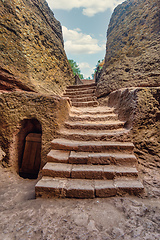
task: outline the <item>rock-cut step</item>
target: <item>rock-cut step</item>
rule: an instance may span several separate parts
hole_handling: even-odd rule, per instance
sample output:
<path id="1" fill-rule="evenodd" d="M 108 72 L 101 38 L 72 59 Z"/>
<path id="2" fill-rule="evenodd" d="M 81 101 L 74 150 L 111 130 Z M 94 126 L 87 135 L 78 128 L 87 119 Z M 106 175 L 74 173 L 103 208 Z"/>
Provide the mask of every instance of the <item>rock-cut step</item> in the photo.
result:
<path id="1" fill-rule="evenodd" d="M 137 163 L 137 160 L 134 154 L 128 154 L 122 153 L 116 152 L 118 153 L 113 153 L 103 152 L 105 153 L 99 152 L 79 152 L 71 151 L 70 156 L 69 154 L 68 161 L 66 162 L 73 164 L 83 164 L 102 165 L 110 165 L 125 166 L 129 166 L 136 167 Z"/>
<path id="2" fill-rule="evenodd" d="M 65 92 L 68 93 L 76 92 L 75 93 L 86 91 L 88 90 L 88 91 L 92 90 L 96 91 L 96 87 L 94 86 L 88 86 L 90 87 L 77 88 L 73 89 L 67 88 Z"/>
<path id="3" fill-rule="evenodd" d="M 52 149 L 59 150 L 77 151 L 84 152 L 109 152 L 122 151 L 132 153 L 134 148 L 134 147 L 133 143 L 127 142 L 118 142 L 100 141 L 76 141 L 64 139 L 54 139 L 51 143 L 51 145 Z"/>
<path id="4" fill-rule="evenodd" d="M 116 129 L 123 128 L 124 124 L 124 122 L 119 121 L 115 121 L 99 122 L 75 122 L 67 121 L 69 122 L 65 122 L 64 126 L 66 127 L 64 128 L 71 129 L 78 129 L 95 130 L 111 130 Z"/>
<path id="5" fill-rule="evenodd" d="M 90 97 L 81 97 L 71 98 L 72 103 L 78 102 L 76 103 L 80 102 L 83 102 L 96 101 L 96 97 L 92 96 L 88 96 Z"/>
<path id="6" fill-rule="evenodd" d="M 66 93 L 62 96 L 66 97 L 70 97 L 72 99 L 78 98 L 89 97 L 95 97 L 97 96 L 93 93 L 85 93 L 85 95 L 83 91 L 82 93 L 77 92 L 77 94 L 72 94 L 74 93 L 68 94 Z"/>
<path id="7" fill-rule="evenodd" d="M 75 101 L 76 102 L 72 102 L 72 106 L 77 107 L 93 107 L 98 106 L 98 102 L 94 100 L 94 101 L 79 102 Z"/>
<path id="8" fill-rule="evenodd" d="M 79 89 L 77 90 L 81 89 L 85 89 L 88 88 L 86 89 L 91 88 L 94 87 L 95 89 L 97 84 L 95 83 L 90 83 L 92 84 L 87 84 L 75 85 L 71 85 L 67 87 L 67 89 L 74 90 Z"/>
<path id="9" fill-rule="evenodd" d="M 59 136 L 62 138 L 73 140 L 82 141 L 111 141 L 111 140 L 115 141 L 119 141 L 121 142 L 126 141 L 130 141 L 129 136 L 129 131 L 125 129 L 122 128 L 110 130 L 96 130 L 90 129 L 92 130 L 80 129 L 73 129 L 61 128 L 59 132 Z"/>
<path id="10" fill-rule="evenodd" d="M 77 122 L 82 121 L 107 121 L 111 120 L 113 121 L 118 120 L 117 114 L 111 113 L 107 114 L 94 114 L 96 115 L 90 114 L 82 114 L 80 115 L 70 114 L 69 119 L 71 121 Z"/>
<path id="11" fill-rule="evenodd" d="M 125 194 L 128 193 L 132 194 L 137 195 L 142 192 L 144 188 L 142 184 L 139 180 L 135 179 L 128 178 L 121 180 L 122 179 L 112 180 L 92 180 L 80 179 L 82 180 L 76 179 L 70 179 L 46 177 L 44 176 L 36 185 L 35 187 L 36 197 L 55 197 L 80 198 L 84 198 L 88 199 L 91 198 L 100 197 L 102 198 Z"/>
<path id="12" fill-rule="evenodd" d="M 113 108 L 105 107 L 106 108 L 99 106 L 95 107 L 91 107 L 79 108 L 72 107 L 71 111 L 71 115 L 78 115 L 76 116 L 81 115 L 79 116 L 84 115 L 98 115 L 111 114 L 115 111 L 114 110 Z"/>
<path id="13" fill-rule="evenodd" d="M 66 91 L 63 96 L 66 96 L 71 97 L 75 95 L 75 96 L 79 96 L 85 94 L 95 94 L 95 89 L 93 88 L 89 89 L 87 89 L 74 91 L 66 90 Z"/>
<path id="14" fill-rule="evenodd" d="M 117 153 L 113 153 L 103 152 L 105 153 L 97 152 L 77 152 L 73 151 L 55 150 L 53 149 L 48 153 L 47 158 L 47 162 L 61 163 L 78 164 L 82 164 L 101 165 L 110 165 L 125 166 L 129 166 L 136 167 L 137 163 L 137 160 L 134 154 Z"/>
<path id="15" fill-rule="evenodd" d="M 77 165 L 73 164 L 55 163 L 49 162 L 43 167 L 42 171 L 42 175 L 45 176 L 49 176 L 55 178 L 64 178 L 83 179 L 107 179 L 109 180 L 121 177 L 138 177 L 138 172 L 136 168 L 134 167 L 127 167 L 104 165 L 91 165 L 81 164 Z"/>
<path id="16" fill-rule="evenodd" d="M 62 163 L 69 163 L 69 159 L 70 151 L 57 150 L 53 150 L 53 148 L 47 155 L 47 162 L 51 162 Z"/>

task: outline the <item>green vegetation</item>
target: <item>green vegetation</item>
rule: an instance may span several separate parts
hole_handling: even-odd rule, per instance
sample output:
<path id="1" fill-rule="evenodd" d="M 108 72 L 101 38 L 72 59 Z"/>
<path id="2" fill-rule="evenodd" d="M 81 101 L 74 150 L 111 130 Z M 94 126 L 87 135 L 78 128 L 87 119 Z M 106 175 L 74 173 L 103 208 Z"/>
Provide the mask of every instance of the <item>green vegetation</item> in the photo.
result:
<path id="1" fill-rule="evenodd" d="M 100 60 L 99 59 L 96 65 L 96 69 L 95 67 L 94 72 L 92 75 L 93 80 L 94 79 L 94 75 L 98 70 L 98 74 L 101 70 L 102 68 L 103 67 L 98 65 L 102 62 L 103 62 L 104 59 Z"/>
<path id="2" fill-rule="evenodd" d="M 75 61 L 71 59 L 68 60 L 70 64 L 74 74 L 75 76 L 77 74 L 78 75 L 80 79 L 84 79 L 83 74 L 81 74 L 81 69 L 80 71 L 79 67 Z"/>

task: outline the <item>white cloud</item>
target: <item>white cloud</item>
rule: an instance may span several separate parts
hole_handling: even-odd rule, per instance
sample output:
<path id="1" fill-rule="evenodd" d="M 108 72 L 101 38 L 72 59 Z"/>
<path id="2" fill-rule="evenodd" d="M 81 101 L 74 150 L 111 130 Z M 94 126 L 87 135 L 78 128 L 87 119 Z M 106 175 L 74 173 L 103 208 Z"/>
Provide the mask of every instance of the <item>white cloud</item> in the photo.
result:
<path id="1" fill-rule="evenodd" d="M 66 52 L 72 54 L 95 54 L 101 51 L 105 51 L 105 46 L 104 44 L 100 45 L 98 42 L 98 40 L 93 38 L 89 35 L 85 34 L 80 31 L 80 29 L 70 30 L 64 26 L 62 27 L 64 39 L 64 44 Z"/>
<path id="2" fill-rule="evenodd" d="M 119 4 L 123 2 L 125 0 L 92 0 L 88 1 L 84 0 L 47 0 L 47 1 L 49 5 L 53 10 L 56 9 L 70 10 L 74 8 L 83 8 L 83 14 L 89 17 L 91 17 L 95 15 L 97 13 L 106 11 L 108 8 L 112 10 Z"/>
<path id="3" fill-rule="evenodd" d="M 85 62 L 80 62 L 82 63 L 78 63 L 78 67 L 80 68 L 82 75 L 83 73 L 84 78 L 88 78 L 88 77 L 92 78 L 92 76 L 91 76 L 93 72 L 94 72 L 93 67 L 91 67 L 89 63 Z"/>
<path id="4" fill-rule="evenodd" d="M 73 30 L 76 30 L 74 31 L 81 32 L 81 29 L 79 28 L 77 28 Z"/>
<path id="5" fill-rule="evenodd" d="M 83 63 L 79 63 L 78 65 L 80 69 L 90 69 L 91 68 L 89 64 L 86 62 L 81 62 Z"/>

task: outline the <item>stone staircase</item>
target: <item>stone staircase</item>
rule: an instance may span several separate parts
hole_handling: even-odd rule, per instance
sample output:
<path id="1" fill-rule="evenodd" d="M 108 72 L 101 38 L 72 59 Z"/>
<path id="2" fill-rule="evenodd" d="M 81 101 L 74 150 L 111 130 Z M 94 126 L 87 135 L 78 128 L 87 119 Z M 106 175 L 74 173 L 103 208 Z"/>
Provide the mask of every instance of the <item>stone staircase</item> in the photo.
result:
<path id="1" fill-rule="evenodd" d="M 89 106 L 93 107 L 98 105 L 98 103 L 96 99 L 95 93 L 96 89 L 96 84 L 94 83 L 95 84 L 80 85 L 76 86 L 78 85 L 69 86 L 66 90 L 66 94 L 65 92 L 64 96 L 70 98 L 71 102 L 72 102 L 72 106 L 79 107 L 89 107 Z"/>
<path id="2" fill-rule="evenodd" d="M 60 197 L 81 198 L 110 197 L 118 194 L 121 195 L 126 193 L 133 194 L 138 194 L 143 190 L 143 186 L 138 177 L 137 164 L 137 160 L 133 152 L 135 146 L 127 139 L 128 130 L 124 129 L 124 122 L 118 121 L 118 116 L 114 113 L 114 109 L 109 107 L 99 106 L 95 96 L 96 84 L 92 84 L 88 85 L 72 86 L 67 88 L 65 96 L 70 98 L 72 102 L 71 112 L 69 118 L 64 124 L 59 133 L 59 138 L 52 141 L 51 144 L 52 149 L 47 156 L 47 163 L 42 170 L 42 179 L 37 183 L 35 188 L 37 197 Z"/>

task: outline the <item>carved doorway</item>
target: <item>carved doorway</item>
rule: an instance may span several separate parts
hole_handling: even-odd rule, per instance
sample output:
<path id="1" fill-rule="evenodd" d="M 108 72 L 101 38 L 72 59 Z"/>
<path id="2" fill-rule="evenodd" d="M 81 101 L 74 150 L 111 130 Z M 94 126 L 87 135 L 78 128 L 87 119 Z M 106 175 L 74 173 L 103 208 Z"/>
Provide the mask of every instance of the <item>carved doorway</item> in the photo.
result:
<path id="1" fill-rule="evenodd" d="M 34 179 L 38 177 L 38 175 L 41 163 L 41 144 L 42 128 L 40 122 L 36 119 L 24 119 L 21 123 L 21 127 L 18 138 L 18 155 L 19 171 L 19 175 L 24 178 L 27 178 Z"/>

